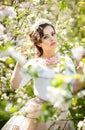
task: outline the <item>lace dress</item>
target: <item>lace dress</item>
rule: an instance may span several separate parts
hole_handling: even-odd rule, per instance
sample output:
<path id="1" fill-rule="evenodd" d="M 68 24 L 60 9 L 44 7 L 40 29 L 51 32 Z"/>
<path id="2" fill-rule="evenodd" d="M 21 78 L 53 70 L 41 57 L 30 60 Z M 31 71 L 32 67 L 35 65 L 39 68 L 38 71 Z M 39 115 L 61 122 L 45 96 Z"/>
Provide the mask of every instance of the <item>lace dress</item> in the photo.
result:
<path id="1" fill-rule="evenodd" d="M 23 114 L 19 116 L 15 116 L 11 117 L 8 121 L 3 127 L 1 130 L 34 130 L 33 128 L 29 128 L 29 121 L 31 120 L 35 120 L 36 122 L 36 118 L 41 115 L 41 108 L 44 102 L 49 102 L 49 99 L 47 95 L 48 91 L 47 90 L 47 86 L 49 86 L 53 78 L 56 76 L 55 67 L 52 68 L 44 66 L 44 65 L 38 62 L 37 61 L 36 59 L 32 59 L 22 68 L 21 73 L 23 77 L 22 81 L 20 85 L 20 87 L 22 87 L 32 78 L 33 78 L 34 84 L 34 93 L 36 96 L 36 98 L 34 98 L 28 101 L 24 107 L 20 110 L 21 113 L 25 112 L 27 113 L 26 116 L 23 116 Z M 74 65 L 72 61 L 68 56 L 64 57 L 65 61 L 65 71 L 64 69 L 63 74 L 68 75 L 75 74 L 75 69 Z M 36 124 L 35 122 L 35 126 L 32 125 L 30 126 L 35 128 L 35 130 L 48 130 L 48 129 L 52 122 L 49 121 L 47 124 L 43 123 L 42 122 L 41 126 Z M 73 130 L 69 124 L 72 122 L 65 124 L 67 123 L 63 121 L 61 122 L 57 122 L 59 123 L 55 125 L 57 125 L 56 128 L 60 127 L 60 130 L 62 130 L 66 124 L 66 126 L 64 130 Z M 66 118 L 68 114 L 67 113 L 69 112 L 65 112 L 61 114 L 61 117 Z M 33 77 L 33 74 L 37 69 L 38 77 Z M 29 74 L 28 72 L 27 74 L 29 66 L 31 68 L 32 66 L 32 69 L 29 69 Z M 53 126 L 50 130 L 54 130 Z M 56 66 L 58 65 L 57 63 Z M 72 83 L 73 84 L 74 80 Z"/>

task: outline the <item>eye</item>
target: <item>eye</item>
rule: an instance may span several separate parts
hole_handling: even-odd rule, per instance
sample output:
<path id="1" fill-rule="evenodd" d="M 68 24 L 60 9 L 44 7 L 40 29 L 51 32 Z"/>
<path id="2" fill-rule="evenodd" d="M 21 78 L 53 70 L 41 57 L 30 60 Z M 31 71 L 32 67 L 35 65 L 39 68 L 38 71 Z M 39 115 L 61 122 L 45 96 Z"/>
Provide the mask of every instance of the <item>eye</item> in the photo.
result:
<path id="1" fill-rule="evenodd" d="M 56 35 L 55 34 L 55 32 L 52 32 L 52 36 Z"/>
<path id="2" fill-rule="evenodd" d="M 44 36 L 43 39 L 47 39 L 48 37 L 49 36 Z"/>

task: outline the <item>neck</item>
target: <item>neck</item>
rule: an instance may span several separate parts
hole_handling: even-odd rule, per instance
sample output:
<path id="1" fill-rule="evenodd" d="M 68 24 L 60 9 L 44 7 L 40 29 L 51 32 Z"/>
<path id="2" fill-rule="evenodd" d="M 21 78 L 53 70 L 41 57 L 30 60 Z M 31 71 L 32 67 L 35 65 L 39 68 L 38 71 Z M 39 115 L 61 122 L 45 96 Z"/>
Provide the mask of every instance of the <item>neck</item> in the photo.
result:
<path id="1" fill-rule="evenodd" d="M 43 58 L 50 58 L 56 55 L 56 53 L 45 53 L 40 57 Z"/>

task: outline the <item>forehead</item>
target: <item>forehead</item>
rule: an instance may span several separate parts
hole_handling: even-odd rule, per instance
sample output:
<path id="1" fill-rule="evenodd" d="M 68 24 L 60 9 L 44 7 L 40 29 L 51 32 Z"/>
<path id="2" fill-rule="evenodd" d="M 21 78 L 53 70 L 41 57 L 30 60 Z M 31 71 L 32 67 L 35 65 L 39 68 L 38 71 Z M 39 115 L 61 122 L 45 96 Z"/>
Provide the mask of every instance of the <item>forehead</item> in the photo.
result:
<path id="1" fill-rule="evenodd" d="M 52 27 L 48 25 L 48 26 L 45 27 L 43 31 L 45 33 L 43 34 L 48 34 L 52 32 L 54 32 L 54 31 L 53 27 Z"/>

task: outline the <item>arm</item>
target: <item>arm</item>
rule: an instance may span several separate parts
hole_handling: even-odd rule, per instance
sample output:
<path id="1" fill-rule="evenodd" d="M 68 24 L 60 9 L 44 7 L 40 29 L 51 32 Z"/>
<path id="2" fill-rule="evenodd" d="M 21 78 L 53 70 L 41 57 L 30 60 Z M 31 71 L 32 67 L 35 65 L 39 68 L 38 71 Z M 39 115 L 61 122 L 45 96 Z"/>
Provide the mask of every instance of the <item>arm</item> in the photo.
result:
<path id="1" fill-rule="evenodd" d="M 82 81 L 78 80 L 76 80 L 73 87 L 73 92 L 75 93 L 79 92 L 79 91 L 84 89 L 84 85 Z M 84 58 L 85 60 L 85 52 L 84 52 L 81 58 L 82 59 L 77 60 L 76 58 L 77 71 L 77 73 L 82 75 L 83 73 L 83 69 L 80 65 L 80 63 L 83 59 Z"/>
<path id="2" fill-rule="evenodd" d="M 76 93 L 83 89 L 83 82 L 77 79 L 74 84 L 73 88 L 73 92 Z M 83 73 L 83 69 L 84 68 L 80 67 L 77 69 L 77 73 L 81 74 L 82 76 Z"/>
<path id="3" fill-rule="evenodd" d="M 19 63 L 17 63 L 14 70 L 12 75 L 11 78 L 10 85 L 11 83 L 11 88 L 13 88 L 15 90 L 19 88 L 20 83 L 22 79 L 21 72 L 20 74 L 21 68 L 21 67 Z"/>

